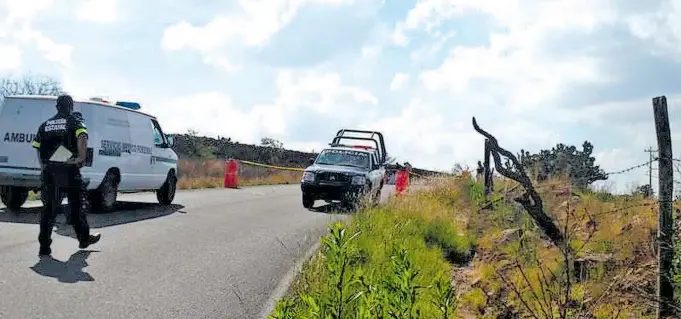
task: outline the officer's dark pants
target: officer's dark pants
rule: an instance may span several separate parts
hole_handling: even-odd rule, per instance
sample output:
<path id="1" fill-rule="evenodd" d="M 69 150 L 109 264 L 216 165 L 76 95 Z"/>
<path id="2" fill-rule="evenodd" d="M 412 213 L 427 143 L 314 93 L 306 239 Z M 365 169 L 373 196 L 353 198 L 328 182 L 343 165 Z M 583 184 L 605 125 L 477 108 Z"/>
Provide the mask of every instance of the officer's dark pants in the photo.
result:
<path id="1" fill-rule="evenodd" d="M 44 198 L 44 206 L 41 214 L 39 239 L 40 247 L 44 249 L 49 248 L 52 242 L 51 236 L 56 217 L 61 211 L 61 194 L 66 193 L 69 205 L 70 222 L 73 226 L 79 242 L 87 242 L 90 232 L 85 213 L 87 203 L 83 201 L 84 198 L 83 193 L 85 190 L 79 169 L 75 165 L 55 164 L 47 164 L 45 168 L 42 172 L 42 190 Z"/>

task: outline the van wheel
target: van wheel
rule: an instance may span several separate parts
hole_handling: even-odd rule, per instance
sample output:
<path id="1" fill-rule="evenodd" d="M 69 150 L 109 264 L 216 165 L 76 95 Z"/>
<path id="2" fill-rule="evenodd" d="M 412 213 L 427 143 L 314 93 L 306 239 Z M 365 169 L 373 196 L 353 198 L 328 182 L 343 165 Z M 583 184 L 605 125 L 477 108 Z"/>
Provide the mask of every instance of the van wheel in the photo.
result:
<path id="1" fill-rule="evenodd" d="M 156 192 L 158 202 L 162 205 L 169 205 L 173 202 L 176 191 L 177 178 L 175 177 L 173 173 L 169 173 L 163 186 L 159 189 Z"/>
<path id="2" fill-rule="evenodd" d="M 108 213 L 113 212 L 115 204 L 117 200 L 118 186 L 118 182 L 116 176 L 108 172 L 104 179 L 97 189 L 90 192 L 91 212 L 96 213 Z"/>
<path id="3" fill-rule="evenodd" d="M 7 186 L 2 186 L 0 189 L 0 199 L 5 206 L 10 210 L 19 210 L 26 201 L 28 197 L 29 190 L 23 187 Z"/>

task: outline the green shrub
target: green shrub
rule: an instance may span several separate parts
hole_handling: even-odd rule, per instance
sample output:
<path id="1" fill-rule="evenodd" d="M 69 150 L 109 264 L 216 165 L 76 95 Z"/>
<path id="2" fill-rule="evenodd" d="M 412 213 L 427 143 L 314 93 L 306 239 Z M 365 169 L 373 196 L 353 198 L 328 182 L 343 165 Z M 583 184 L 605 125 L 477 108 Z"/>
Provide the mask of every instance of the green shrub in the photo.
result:
<path id="1" fill-rule="evenodd" d="M 446 260 L 453 264 L 460 265 L 468 263 L 472 258 L 474 250 L 474 245 L 471 239 L 467 236 L 457 234 L 450 222 L 442 219 L 437 219 L 428 223 L 425 230 L 424 237 L 425 241 L 429 246 L 436 245 L 441 249 Z"/>

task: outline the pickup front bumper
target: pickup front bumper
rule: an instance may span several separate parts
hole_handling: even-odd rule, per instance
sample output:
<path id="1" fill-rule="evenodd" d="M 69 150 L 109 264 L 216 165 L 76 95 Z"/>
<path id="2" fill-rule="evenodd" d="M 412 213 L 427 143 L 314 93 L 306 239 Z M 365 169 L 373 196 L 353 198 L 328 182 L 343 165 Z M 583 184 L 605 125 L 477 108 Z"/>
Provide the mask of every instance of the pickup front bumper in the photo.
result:
<path id="1" fill-rule="evenodd" d="M 315 199 L 326 200 L 340 200 L 340 201 L 354 198 L 366 192 L 368 186 L 364 185 L 338 184 L 330 184 L 315 182 L 316 183 L 308 182 L 301 182 L 301 189 L 304 196 L 308 196 Z"/>

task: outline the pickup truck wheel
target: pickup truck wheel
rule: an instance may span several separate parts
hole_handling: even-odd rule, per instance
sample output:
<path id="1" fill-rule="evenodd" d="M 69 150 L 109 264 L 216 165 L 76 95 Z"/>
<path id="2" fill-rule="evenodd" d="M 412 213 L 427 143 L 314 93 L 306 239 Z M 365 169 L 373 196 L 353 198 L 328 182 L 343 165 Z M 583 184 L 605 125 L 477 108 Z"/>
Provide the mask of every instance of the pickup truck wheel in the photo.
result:
<path id="1" fill-rule="evenodd" d="M 373 204 L 376 205 L 380 204 L 381 197 L 383 185 L 383 183 L 381 183 L 381 184 L 377 190 L 374 199 Z"/>
<path id="2" fill-rule="evenodd" d="M 10 210 L 19 210 L 26 201 L 28 197 L 29 190 L 27 188 L 10 186 L 2 186 L 0 189 L 0 199 L 5 206 Z"/>
<path id="3" fill-rule="evenodd" d="M 177 178 L 171 173 L 169 173 L 163 186 L 158 190 L 156 192 L 158 202 L 162 205 L 170 205 L 174 199 L 176 191 Z"/>
<path id="4" fill-rule="evenodd" d="M 361 193 L 357 194 L 350 194 L 346 195 L 342 201 L 342 205 L 348 209 L 353 210 L 353 211 L 359 209 L 362 205 L 362 199 L 366 197 Z"/>
<path id="5" fill-rule="evenodd" d="M 104 179 L 100 185 L 97 189 L 90 192 L 90 198 L 92 213 L 109 213 L 113 211 L 115 204 L 117 200 L 118 184 L 116 176 L 111 173 L 107 173 Z"/>
<path id="6" fill-rule="evenodd" d="M 303 194 L 302 199 L 302 203 L 304 208 L 308 209 L 313 207 L 315 202 L 315 199 L 311 195 Z"/>

